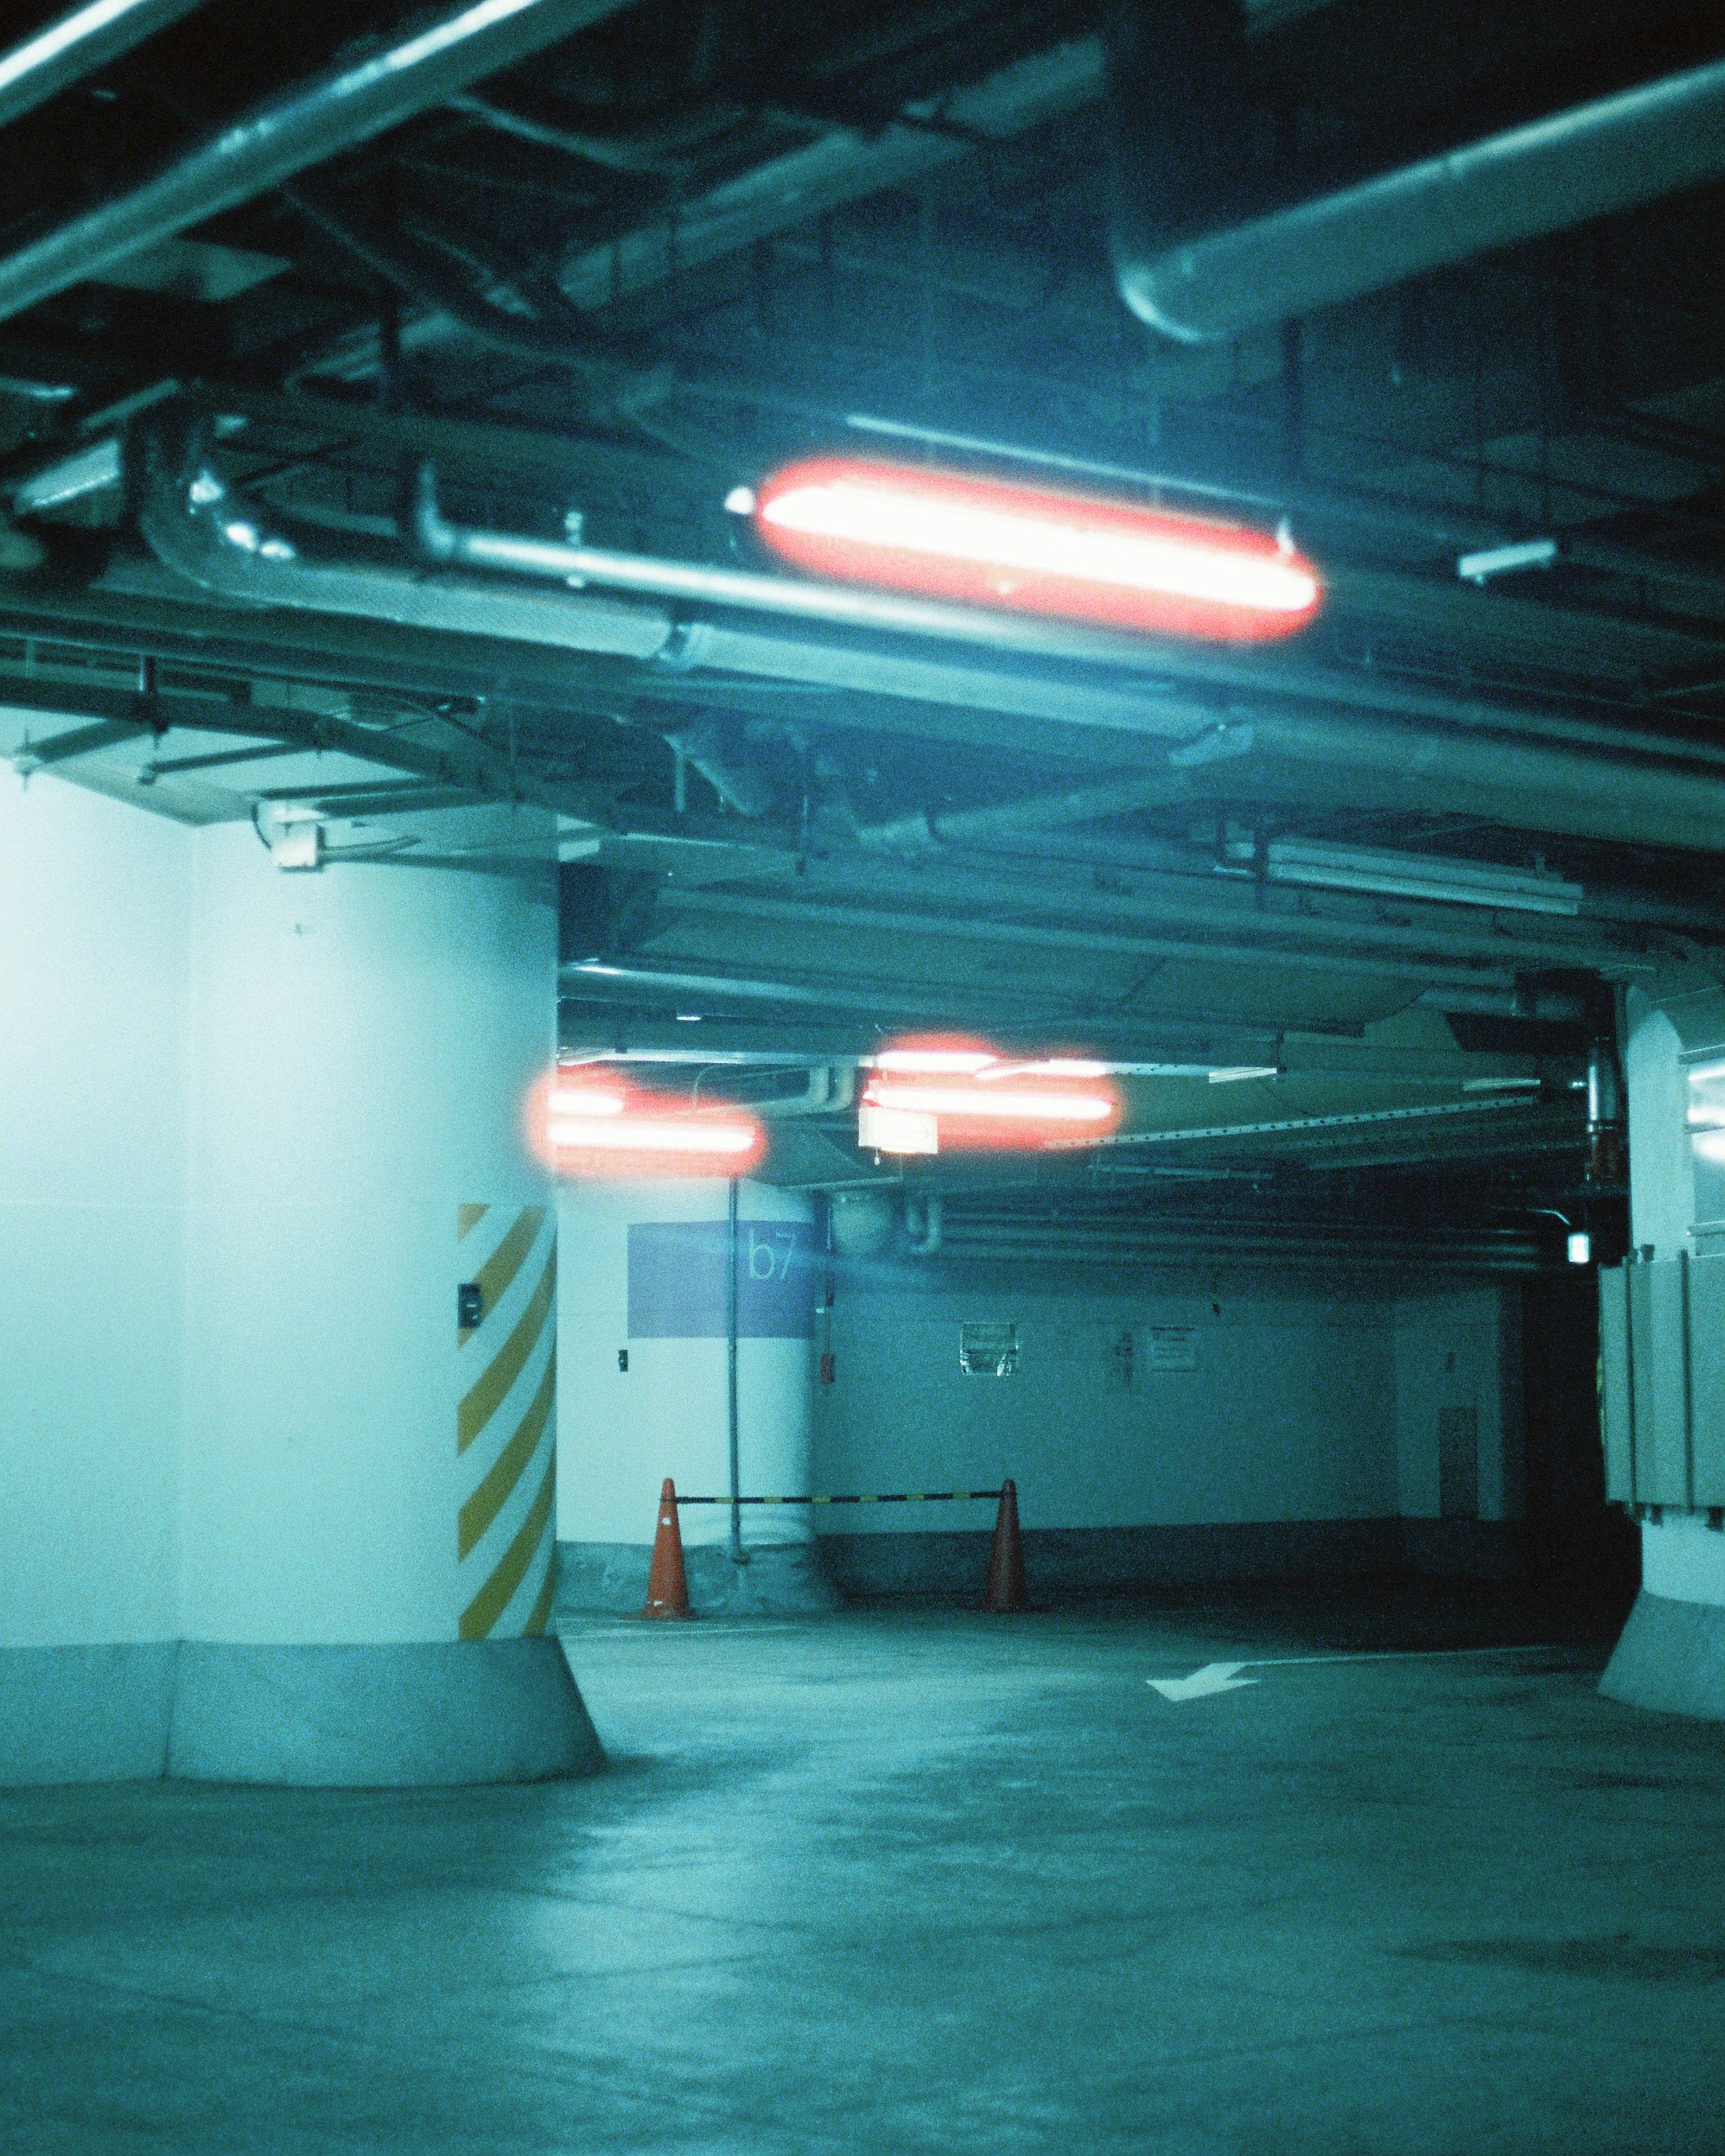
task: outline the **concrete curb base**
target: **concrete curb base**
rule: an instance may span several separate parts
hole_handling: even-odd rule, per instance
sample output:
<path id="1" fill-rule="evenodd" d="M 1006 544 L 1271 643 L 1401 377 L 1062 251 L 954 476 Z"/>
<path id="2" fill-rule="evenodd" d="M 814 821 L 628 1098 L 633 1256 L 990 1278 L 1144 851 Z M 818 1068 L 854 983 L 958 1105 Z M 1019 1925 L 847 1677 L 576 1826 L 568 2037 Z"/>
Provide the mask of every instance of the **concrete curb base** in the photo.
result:
<path id="1" fill-rule="evenodd" d="M 166 1768 L 177 1647 L 171 1642 L 0 1649 L 0 1787 L 158 1779 Z"/>
<path id="2" fill-rule="evenodd" d="M 1675 1601 L 1642 1590 L 1637 1599 L 1599 1684 L 1601 1694 L 1625 1705 L 1717 1721 L 1725 1720 L 1725 1606 Z"/>
<path id="3" fill-rule="evenodd" d="M 819 1614 L 838 1609 L 840 1599 L 827 1574 L 818 1542 L 747 1546 L 749 1562 L 741 1568 L 732 1562 L 727 1545 L 685 1545 L 684 1555 L 691 1608 L 695 1614 Z M 648 1545 L 564 1542 L 557 1547 L 557 1614 L 638 1614 L 644 1604 L 650 1556 Z"/>
<path id="4" fill-rule="evenodd" d="M 162 1778 L 290 1786 L 426 1786 L 519 1782 L 589 1774 L 603 1766 L 603 1754 L 558 1640 L 550 1637 L 472 1642 L 272 1645 L 199 1642 L 0 1650 L 0 1787 Z"/>

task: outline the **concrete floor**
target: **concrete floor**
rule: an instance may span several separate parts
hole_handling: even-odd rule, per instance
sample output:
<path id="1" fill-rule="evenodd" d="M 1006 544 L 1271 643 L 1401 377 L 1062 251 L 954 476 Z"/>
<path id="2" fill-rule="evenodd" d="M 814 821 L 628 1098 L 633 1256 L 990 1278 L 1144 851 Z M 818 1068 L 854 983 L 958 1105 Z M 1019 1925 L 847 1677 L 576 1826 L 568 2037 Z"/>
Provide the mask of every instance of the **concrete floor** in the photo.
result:
<path id="1" fill-rule="evenodd" d="M 901 1614 L 654 1628 L 597 1620 L 570 1635 L 571 1655 L 614 1767 L 595 1783 L 476 1792 L 298 1794 L 154 1784 L 0 1795 L 0 2151 L 85 2156 L 595 2152 L 1168 2152 L 1170 2156 L 1721 2151 L 1725 2035 L 1725 1730 L 1615 1707 L 1594 1694 L 1600 1645 L 1244 1670 L 1255 1685 L 1174 1703 L 1146 1685 L 1209 1662 L 1453 1638 L 1450 1618 L 1260 1605 L 1245 1609 L 994 1620 Z"/>

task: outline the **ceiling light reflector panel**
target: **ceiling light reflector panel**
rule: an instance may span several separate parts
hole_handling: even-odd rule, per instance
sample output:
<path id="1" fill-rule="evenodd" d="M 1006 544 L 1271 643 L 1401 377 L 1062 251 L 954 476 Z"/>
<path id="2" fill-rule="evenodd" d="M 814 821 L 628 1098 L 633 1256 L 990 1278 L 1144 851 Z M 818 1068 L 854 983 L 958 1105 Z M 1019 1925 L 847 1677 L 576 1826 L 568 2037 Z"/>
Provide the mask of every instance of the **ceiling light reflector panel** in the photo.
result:
<path id="1" fill-rule="evenodd" d="M 1253 641 L 1289 635 L 1311 621 L 1323 597 L 1318 572 L 1281 536 L 1224 521 L 1102 499 L 873 462 L 830 459 L 803 460 L 779 470 L 757 490 L 753 521 L 762 542 L 783 560 L 807 572 L 960 603 L 1079 621 L 1140 634 Z"/>

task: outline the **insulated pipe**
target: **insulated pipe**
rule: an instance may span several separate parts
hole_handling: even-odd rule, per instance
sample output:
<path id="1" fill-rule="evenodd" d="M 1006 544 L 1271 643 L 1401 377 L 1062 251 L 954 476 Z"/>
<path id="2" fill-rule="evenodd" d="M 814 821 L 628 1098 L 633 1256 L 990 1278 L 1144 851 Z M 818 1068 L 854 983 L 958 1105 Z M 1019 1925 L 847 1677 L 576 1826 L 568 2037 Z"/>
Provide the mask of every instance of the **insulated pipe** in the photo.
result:
<path id="1" fill-rule="evenodd" d="M 909 1239 L 906 1246 L 911 1255 L 925 1257 L 938 1255 L 942 1246 L 942 1200 L 937 1193 L 922 1196 L 907 1194 L 905 1203 L 906 1225 Z"/>
<path id="2" fill-rule="evenodd" d="M 789 636 L 706 619 L 674 623 L 668 609 L 628 604 L 584 591 L 539 599 L 497 583 L 427 578 L 390 566 L 305 562 L 290 541 L 272 535 L 195 440 L 177 457 L 160 434 L 146 436 L 141 529 L 167 565 L 222 598 L 649 660 L 683 671 L 729 672 L 946 706 L 985 709 L 1160 739 L 1175 753 L 1217 722 L 1217 708 L 1201 691 L 1240 687 L 1255 701 L 1228 706 L 1229 716 L 1252 726 L 1255 750 L 1268 763 L 1321 770 L 1373 783 L 1378 796 L 1565 834 L 1714 850 L 1725 809 L 1725 773 L 1653 758 L 1633 736 L 1590 725 L 1272 662 L 1173 652 L 1160 644 L 986 611 L 458 528 L 441 518 L 427 473 L 413 507 L 417 539 L 431 558 L 730 608 L 765 609 L 809 623 L 971 642 L 1010 658 L 1090 660 L 1098 675 L 1083 680 L 885 647 Z M 1537 737 L 1563 726 L 1574 742 Z"/>
<path id="3" fill-rule="evenodd" d="M 1031 834 L 1060 826 L 1091 822 L 1189 798 L 1194 788 L 1184 774 L 1160 763 L 1149 773 L 1105 784 L 947 814 L 927 812 L 858 829 L 857 837 L 866 848 L 891 851 L 918 852 L 944 844 L 963 844 Z"/>
<path id="4" fill-rule="evenodd" d="M 973 643 L 1032 655 L 1114 665 L 1145 663 L 1146 641 L 1131 634 L 880 591 L 675 561 L 454 525 L 441 514 L 434 468 L 424 464 L 418 471 L 411 506 L 412 536 L 423 557 L 434 563 L 493 570 L 545 579 L 578 588 L 586 585 L 850 629 Z"/>
<path id="5" fill-rule="evenodd" d="M 13 316 L 143 249 L 243 203 L 305 169 L 358 146 L 469 88 L 479 80 L 518 64 L 623 9 L 628 0 L 475 0 L 344 69 L 339 68 L 264 102 L 139 187 L 67 222 L 0 261 L 0 320 Z"/>
<path id="6" fill-rule="evenodd" d="M 5 126 L 111 64 L 152 36 L 189 14 L 203 0 L 90 0 L 0 56 L 0 126 Z"/>
<path id="7" fill-rule="evenodd" d="M 1289 654 L 1245 654 L 987 608 L 599 549 L 454 525 L 440 513 L 434 469 L 421 464 L 408 512 L 415 545 L 429 562 L 506 572 L 581 587 L 585 584 L 850 628 L 972 643 L 1005 654 L 1081 662 L 1163 677 L 1178 674 L 1183 685 L 1307 700 L 1323 711 L 1327 732 L 1333 706 L 1381 713 L 1388 702 L 1409 716 L 1483 732 L 1523 728 L 1529 736 L 1615 751 L 1639 746 L 1624 729 L 1560 714 L 1515 711 L 1411 685 L 1385 690 L 1382 683 L 1320 670 Z M 1182 767 L 1249 750 L 1255 713 L 1231 706 L 1221 724 L 1213 709 L 1199 710 L 1199 737 L 1194 740 L 1194 706 L 1171 705 L 1168 723 L 1143 729 L 1173 737 L 1168 760 Z M 747 670 L 748 634 L 703 624 L 690 624 L 680 641 L 679 664 Z M 1715 763 L 1725 779 L 1725 750 L 1701 750 L 1697 761 Z M 850 665 L 854 654 L 839 649 L 832 654 Z"/>
<path id="8" fill-rule="evenodd" d="M 639 660 L 656 657 L 671 640 L 674 624 L 665 612 L 585 595 L 552 598 L 501 588 L 494 581 L 429 580 L 390 562 L 308 559 L 233 486 L 195 439 L 178 445 L 163 431 L 150 431 L 143 438 L 140 530 L 159 559 L 183 578 L 227 601 L 250 607 L 281 607 Z"/>
<path id="9" fill-rule="evenodd" d="M 1725 60 L 1717 60 L 1574 107 L 1300 203 L 1170 241 L 1133 189 L 1154 190 L 1156 144 L 1142 140 L 1125 113 L 1117 150 L 1129 177 L 1113 241 L 1117 282 L 1125 302 L 1139 318 L 1175 341 L 1195 346 L 1299 316 L 1517 243 L 1645 204 L 1725 173 Z"/>

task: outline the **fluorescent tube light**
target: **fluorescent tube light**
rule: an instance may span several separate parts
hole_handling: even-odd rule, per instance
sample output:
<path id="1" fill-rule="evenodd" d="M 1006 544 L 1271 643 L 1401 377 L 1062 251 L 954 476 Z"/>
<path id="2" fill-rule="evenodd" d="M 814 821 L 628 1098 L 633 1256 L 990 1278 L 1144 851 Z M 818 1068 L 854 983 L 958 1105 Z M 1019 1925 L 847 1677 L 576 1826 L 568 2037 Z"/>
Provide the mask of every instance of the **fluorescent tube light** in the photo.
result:
<path id="1" fill-rule="evenodd" d="M 1555 875 L 1455 860 L 1344 847 L 1305 839 L 1271 839 L 1262 870 L 1267 881 L 1554 916 L 1575 916 L 1584 897 L 1584 888 Z M 1252 850 L 1245 844 L 1228 849 L 1235 873 L 1251 874 Z"/>
<path id="2" fill-rule="evenodd" d="M 1003 1090 L 986 1094 L 969 1088 L 875 1082 L 870 1088 L 870 1106 L 942 1117 L 1086 1123 L 1106 1122 L 1115 1112 L 1115 1103 L 1105 1096 Z"/>
<path id="3" fill-rule="evenodd" d="M 960 475 L 847 459 L 800 461 L 776 473 L 758 489 L 754 525 L 765 545 L 803 571 L 978 605 L 1086 621 L 1141 633 L 1252 639 L 1286 635 L 1312 619 L 1323 593 L 1314 567 L 1278 536 L 1204 517 Z"/>
<path id="4" fill-rule="evenodd" d="M 1456 569 L 1459 578 L 1482 586 L 1494 576 L 1532 568 L 1549 568 L 1558 558 L 1559 548 L 1556 539 L 1546 537 L 1464 553 L 1457 558 Z"/>
<path id="5" fill-rule="evenodd" d="M 703 1124 L 692 1119 L 660 1119 L 636 1116 L 610 1121 L 603 1117 L 553 1117 L 549 1127 L 552 1146 L 557 1150 L 732 1156 L 750 1154 L 757 1142 L 758 1132 L 755 1125 L 726 1122 Z"/>

